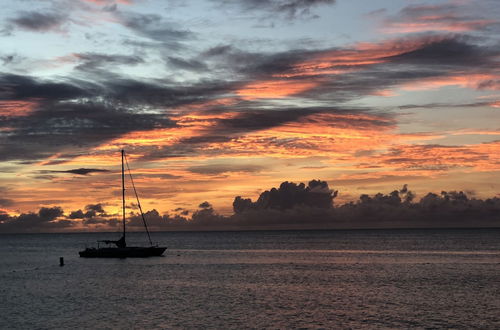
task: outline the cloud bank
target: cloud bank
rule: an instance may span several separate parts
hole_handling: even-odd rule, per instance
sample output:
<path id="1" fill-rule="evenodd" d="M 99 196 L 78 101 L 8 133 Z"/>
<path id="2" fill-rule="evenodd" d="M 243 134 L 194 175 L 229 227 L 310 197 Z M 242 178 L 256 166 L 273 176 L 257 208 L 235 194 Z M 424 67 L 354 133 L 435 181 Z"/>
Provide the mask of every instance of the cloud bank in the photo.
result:
<path id="1" fill-rule="evenodd" d="M 307 185 L 303 183 L 283 182 L 278 189 L 273 188 L 260 194 L 256 202 L 237 196 L 233 203 L 234 215 L 224 216 L 217 213 L 209 202 L 203 201 L 189 219 L 182 208 L 178 214 L 161 214 L 156 210 L 145 211 L 145 217 L 151 230 L 229 230 L 282 229 L 342 229 L 365 228 L 425 228 L 458 227 L 500 227 L 500 200 L 497 196 L 485 199 L 470 198 L 462 191 L 443 191 L 439 194 L 428 193 L 415 203 L 415 195 L 406 185 L 387 194 L 379 193 L 372 195 L 362 194 L 357 201 L 335 206 L 333 202 L 339 192 L 331 190 L 327 182 L 319 180 L 312 180 Z M 24 232 L 86 230 L 115 230 L 121 219 L 115 215 L 107 214 L 102 204 L 90 204 L 85 207 L 85 211 L 79 210 L 73 211 L 66 215 L 60 207 L 41 208 L 37 213 L 24 213 L 14 217 L 0 211 L 0 232 Z M 141 230 L 143 226 L 141 215 L 131 212 L 127 222 L 131 230 Z"/>

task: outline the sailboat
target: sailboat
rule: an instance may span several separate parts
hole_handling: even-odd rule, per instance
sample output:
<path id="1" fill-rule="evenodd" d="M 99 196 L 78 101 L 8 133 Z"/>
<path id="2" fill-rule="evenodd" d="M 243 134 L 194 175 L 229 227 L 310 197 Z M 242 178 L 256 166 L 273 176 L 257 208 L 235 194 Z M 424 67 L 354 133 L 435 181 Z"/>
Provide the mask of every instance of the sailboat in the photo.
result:
<path id="1" fill-rule="evenodd" d="M 140 203 L 129 166 L 125 154 L 124 150 L 121 150 L 121 161 L 122 199 L 122 216 L 123 230 L 122 237 L 117 240 L 104 240 L 98 241 L 98 247 L 96 248 L 87 248 L 84 250 L 79 252 L 80 257 L 91 258 L 117 258 L 138 257 L 138 258 L 154 256 L 161 256 L 168 247 L 161 247 L 157 245 L 153 245 L 144 215 Z M 126 239 L 126 225 L 125 202 L 125 163 L 126 163 L 131 182 L 137 201 L 137 203 L 146 231 L 149 240 L 150 246 L 127 246 Z M 106 247 L 100 247 L 99 243 L 105 243 Z M 107 246 L 111 244 L 117 245 L 115 246 L 117 247 Z"/>

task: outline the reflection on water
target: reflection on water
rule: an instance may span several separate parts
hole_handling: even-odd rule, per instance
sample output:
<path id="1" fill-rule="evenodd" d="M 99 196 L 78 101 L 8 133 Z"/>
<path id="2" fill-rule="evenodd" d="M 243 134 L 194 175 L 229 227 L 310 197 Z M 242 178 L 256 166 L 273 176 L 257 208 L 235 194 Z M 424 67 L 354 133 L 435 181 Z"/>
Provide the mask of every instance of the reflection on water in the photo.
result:
<path id="1" fill-rule="evenodd" d="M 153 238 L 170 247 L 165 257 L 144 259 L 79 259 L 77 253 L 84 245 L 114 234 L 0 235 L 0 294 L 0 328 L 179 328 L 221 327 L 238 328 L 296 328 L 300 327 L 329 328 L 499 328 L 500 302 L 500 253 L 499 230 L 379 230 L 373 231 L 244 232 L 156 233 Z M 58 267 L 59 256 L 65 257 L 66 266 Z M 139 241 L 143 237 L 138 234 L 130 237 Z"/>

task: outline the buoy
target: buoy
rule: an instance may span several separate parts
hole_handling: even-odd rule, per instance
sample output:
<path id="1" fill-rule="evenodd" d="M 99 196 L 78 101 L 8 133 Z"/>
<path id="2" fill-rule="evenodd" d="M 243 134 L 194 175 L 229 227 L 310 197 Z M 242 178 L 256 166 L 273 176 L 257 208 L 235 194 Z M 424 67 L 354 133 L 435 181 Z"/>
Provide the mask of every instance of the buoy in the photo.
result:
<path id="1" fill-rule="evenodd" d="M 64 266 L 64 258 L 62 257 L 61 256 L 59 260 L 60 262 L 60 266 Z"/>

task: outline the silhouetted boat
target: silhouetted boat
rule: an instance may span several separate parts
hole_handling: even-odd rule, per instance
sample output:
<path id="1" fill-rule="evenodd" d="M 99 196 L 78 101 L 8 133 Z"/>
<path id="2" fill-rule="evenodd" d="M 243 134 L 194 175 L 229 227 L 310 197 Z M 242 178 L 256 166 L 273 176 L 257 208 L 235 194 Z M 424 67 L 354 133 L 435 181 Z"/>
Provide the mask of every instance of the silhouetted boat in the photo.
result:
<path id="1" fill-rule="evenodd" d="M 122 237 L 118 240 L 104 240 L 98 241 L 98 247 L 96 248 L 87 248 L 84 250 L 79 252 L 80 257 L 91 258 L 116 258 L 139 257 L 161 256 L 167 248 L 153 245 L 147 225 L 135 187 L 130 169 L 126 160 L 124 150 L 121 150 L 121 162 L 122 172 L 121 176 L 122 180 L 122 198 L 123 232 Z M 125 173 L 124 160 L 127 164 L 127 168 L 129 172 L 131 182 L 137 201 L 138 207 L 140 211 L 147 234 L 149 240 L 150 246 L 142 247 L 135 246 L 131 247 L 127 246 L 125 236 L 126 238 L 125 199 Z M 99 243 L 110 244 L 115 244 L 117 247 L 100 247 Z"/>

